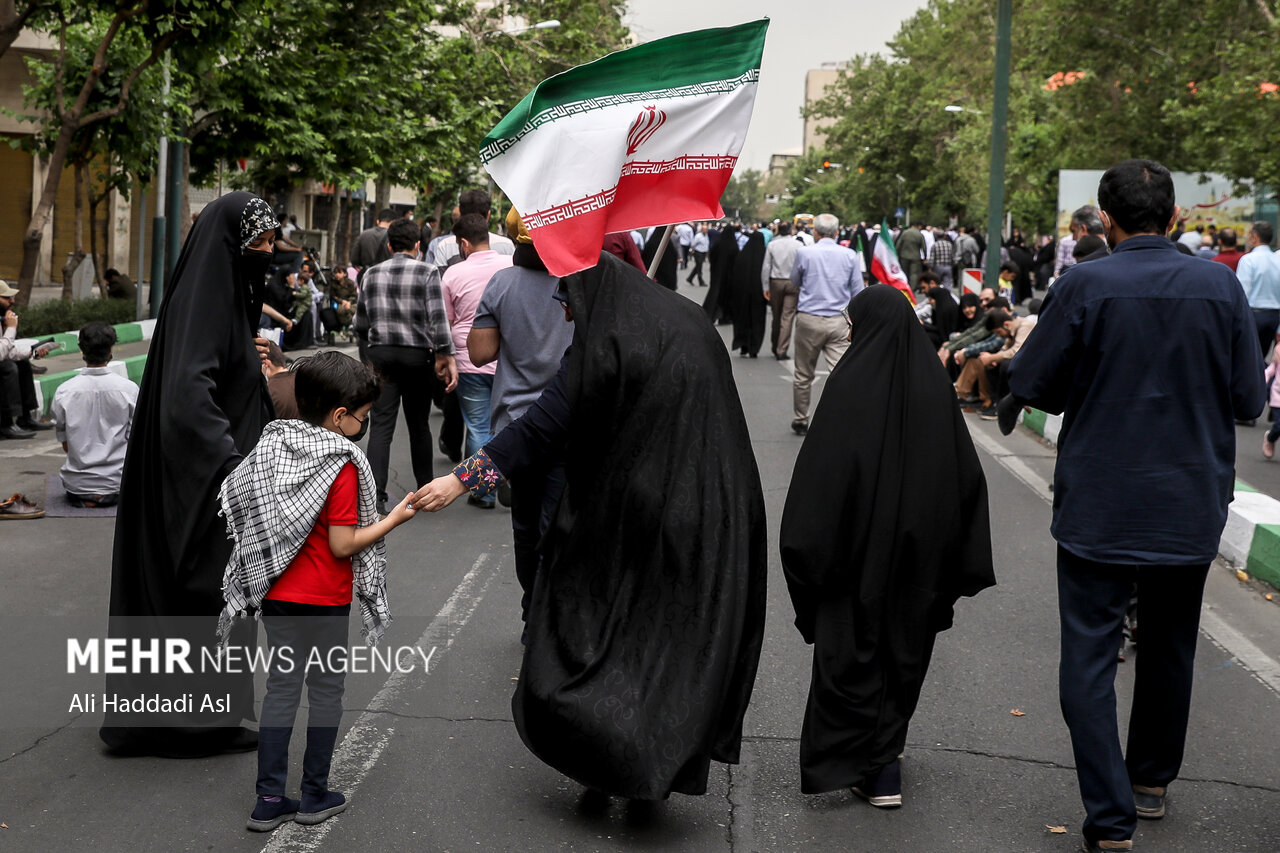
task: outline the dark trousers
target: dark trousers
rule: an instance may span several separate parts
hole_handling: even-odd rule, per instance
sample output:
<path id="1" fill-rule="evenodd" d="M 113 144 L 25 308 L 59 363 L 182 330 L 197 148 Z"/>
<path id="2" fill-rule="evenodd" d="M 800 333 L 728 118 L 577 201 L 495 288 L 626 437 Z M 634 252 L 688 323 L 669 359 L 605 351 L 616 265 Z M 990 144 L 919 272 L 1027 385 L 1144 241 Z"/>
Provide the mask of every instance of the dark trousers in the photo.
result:
<path id="1" fill-rule="evenodd" d="M 30 412 L 37 408 L 33 375 L 30 360 L 1 360 L 0 365 L 0 426 L 10 426 L 14 421 L 26 419 Z"/>
<path id="2" fill-rule="evenodd" d="M 706 252 L 693 251 L 692 253 L 694 260 L 694 268 L 685 280 L 691 284 L 696 276 L 697 284 L 704 287 L 706 283 L 704 280 L 702 271 L 707 254 Z"/>
<path id="3" fill-rule="evenodd" d="M 1182 762 L 1189 714 L 1201 600 L 1209 565 L 1183 566 L 1106 564 L 1087 560 L 1058 547 L 1058 581 L 1061 630 L 1060 703 L 1071 736 L 1079 786 L 1086 811 L 1083 835 L 1092 841 L 1131 839 L 1136 827 L 1136 812 L 1131 786 L 1164 787 L 1177 777 Z M 1135 668 L 1134 692 L 1126 752 L 1122 752 L 1119 736 L 1114 683 L 1124 618 L 1136 580 L 1143 628 Z"/>
<path id="4" fill-rule="evenodd" d="M 1264 360 L 1271 346 L 1275 341 L 1277 333 L 1277 327 L 1280 323 L 1280 310 L 1267 310 L 1253 309 L 1252 313 L 1255 323 L 1262 353 Z"/>
<path id="5" fill-rule="evenodd" d="M 439 438 L 451 457 L 461 457 L 465 423 L 456 389 L 452 392 L 445 392 L 445 383 L 432 373 L 432 399 L 443 415 Z"/>
<path id="6" fill-rule="evenodd" d="M 367 350 L 368 359 L 381 376 L 383 385 L 381 395 L 371 410 L 372 421 L 368 445 L 368 457 L 374 476 L 378 500 L 386 502 L 390 450 L 402 399 L 408 431 L 415 489 L 433 479 L 433 454 L 429 418 L 434 372 L 434 353 L 427 349 L 399 346 L 370 346 Z"/>
<path id="7" fill-rule="evenodd" d="M 554 465 L 549 468 L 525 471 L 511 481 L 511 515 L 513 531 L 513 545 L 517 578 L 522 588 L 522 619 L 527 613 L 531 594 L 540 564 L 539 542 L 549 527 L 565 484 L 565 473 L 562 465 Z"/>
<path id="8" fill-rule="evenodd" d="M 262 604 L 262 619 L 273 656 L 267 680 L 259 732 L 257 794 L 261 796 L 283 796 L 286 791 L 289 746 L 304 681 L 307 687 L 309 707 L 301 789 L 304 794 L 324 794 L 328 788 L 328 777 L 342 709 L 344 672 L 328 670 L 327 661 L 331 648 L 346 648 L 350 605 L 329 606 L 267 600 Z M 313 648 L 324 666 L 306 666 Z M 284 665 L 285 660 L 292 661 L 292 668 Z"/>

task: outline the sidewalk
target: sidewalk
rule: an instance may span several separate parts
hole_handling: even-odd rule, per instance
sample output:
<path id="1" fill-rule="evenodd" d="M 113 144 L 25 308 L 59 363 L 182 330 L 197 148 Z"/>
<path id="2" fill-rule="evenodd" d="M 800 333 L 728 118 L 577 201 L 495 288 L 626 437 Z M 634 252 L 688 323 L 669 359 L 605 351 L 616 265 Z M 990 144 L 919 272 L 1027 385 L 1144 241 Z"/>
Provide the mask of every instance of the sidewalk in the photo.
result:
<path id="1" fill-rule="evenodd" d="M 1227 521 L 1219 547 L 1220 555 L 1234 567 L 1280 590 L 1280 501 L 1237 478 Z M 1021 424 L 1055 447 L 1062 423 L 1062 417 L 1033 409 L 1020 415 Z"/>

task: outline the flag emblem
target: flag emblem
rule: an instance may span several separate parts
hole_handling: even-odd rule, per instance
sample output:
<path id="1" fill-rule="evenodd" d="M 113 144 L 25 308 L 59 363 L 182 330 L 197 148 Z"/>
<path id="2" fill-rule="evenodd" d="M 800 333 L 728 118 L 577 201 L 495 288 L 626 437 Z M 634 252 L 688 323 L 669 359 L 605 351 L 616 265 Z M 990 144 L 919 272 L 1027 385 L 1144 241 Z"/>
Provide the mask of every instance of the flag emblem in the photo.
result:
<path id="1" fill-rule="evenodd" d="M 632 124 L 628 134 L 628 144 L 626 152 L 628 156 L 635 153 L 643 144 L 649 140 L 666 121 L 667 117 L 665 111 L 659 110 L 654 106 L 646 106 Z"/>

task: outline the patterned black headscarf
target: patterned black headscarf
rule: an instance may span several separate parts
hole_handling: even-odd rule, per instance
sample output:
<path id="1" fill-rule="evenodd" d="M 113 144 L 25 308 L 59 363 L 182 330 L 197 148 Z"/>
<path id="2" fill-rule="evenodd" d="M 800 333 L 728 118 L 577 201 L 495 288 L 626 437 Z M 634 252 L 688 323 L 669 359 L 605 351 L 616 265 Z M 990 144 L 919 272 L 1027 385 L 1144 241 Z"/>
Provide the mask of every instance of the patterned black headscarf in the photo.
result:
<path id="1" fill-rule="evenodd" d="M 259 234 L 279 227 L 280 223 L 268 204 L 260 197 L 252 196 L 243 210 L 240 223 L 240 248 L 246 248 Z"/>

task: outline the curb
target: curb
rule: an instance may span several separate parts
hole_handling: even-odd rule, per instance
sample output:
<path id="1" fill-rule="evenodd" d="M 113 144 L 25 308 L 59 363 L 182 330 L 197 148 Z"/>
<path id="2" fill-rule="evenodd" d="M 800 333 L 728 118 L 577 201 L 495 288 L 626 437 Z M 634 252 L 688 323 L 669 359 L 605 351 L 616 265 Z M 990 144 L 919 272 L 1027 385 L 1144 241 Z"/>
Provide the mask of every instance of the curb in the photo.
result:
<path id="1" fill-rule="evenodd" d="M 1276 588 L 1280 588 L 1280 501 L 1258 491 L 1242 481 L 1236 480 L 1227 520 L 1219 546 L 1219 555 L 1232 565 Z M 1020 415 L 1020 423 L 1056 447 L 1063 417 L 1033 409 Z"/>
<path id="2" fill-rule="evenodd" d="M 54 395 L 58 387 L 81 372 L 82 368 L 35 377 L 35 388 L 38 408 L 42 414 L 47 414 Z M 123 344 L 150 341 L 157 320 L 145 320 L 136 322 L 114 325 L 117 335 L 117 344 Z M 120 360 L 113 360 L 109 366 L 113 371 L 139 385 L 147 357 L 143 354 Z M 79 351 L 77 331 L 68 331 L 43 338 L 51 337 L 62 346 L 65 355 Z M 37 338 L 22 338 L 20 342 L 31 346 L 37 342 Z"/>

